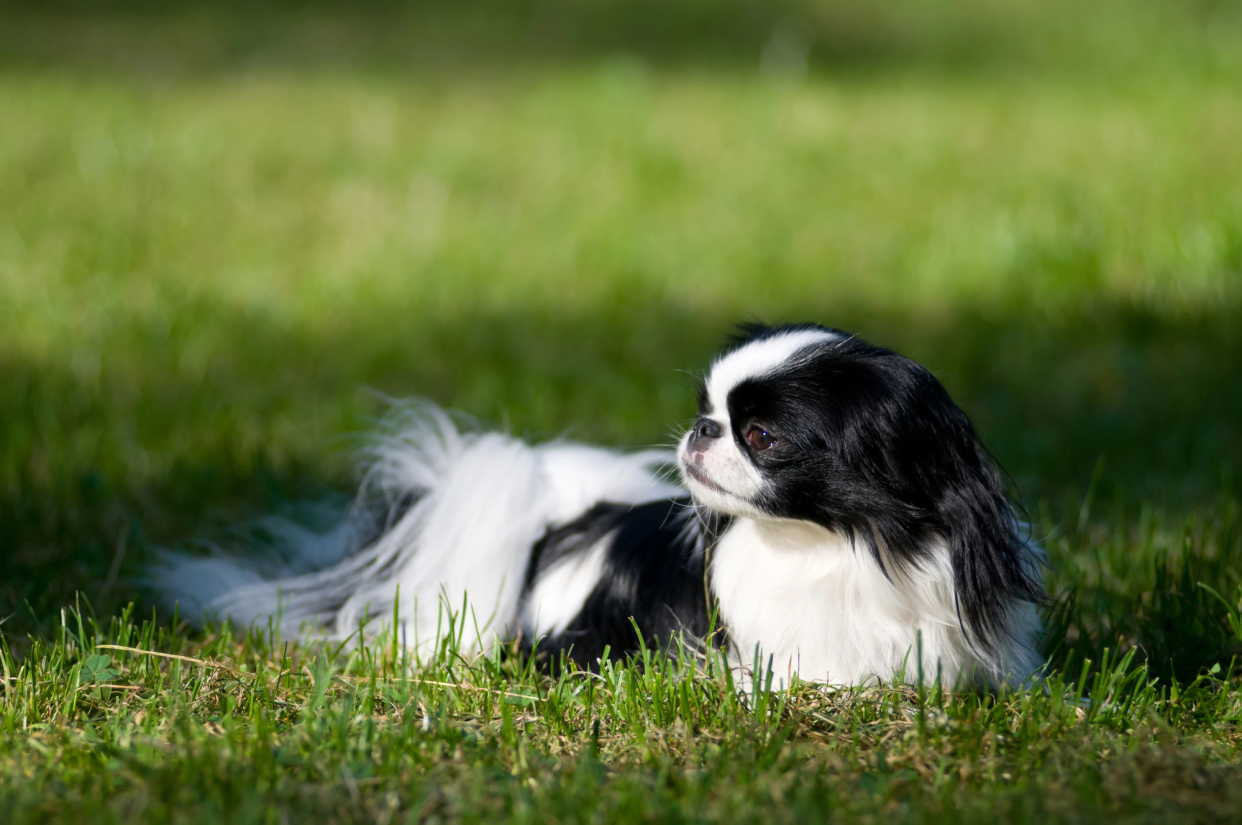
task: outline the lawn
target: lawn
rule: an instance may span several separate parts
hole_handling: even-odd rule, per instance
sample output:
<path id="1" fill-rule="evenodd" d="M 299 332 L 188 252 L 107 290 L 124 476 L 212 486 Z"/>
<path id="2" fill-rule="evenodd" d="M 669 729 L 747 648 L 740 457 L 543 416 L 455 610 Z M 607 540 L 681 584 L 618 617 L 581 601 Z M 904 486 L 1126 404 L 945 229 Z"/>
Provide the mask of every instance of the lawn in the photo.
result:
<path id="1" fill-rule="evenodd" d="M 983 0 L 864 2 L 713 0 L 486 0 L 431 2 L 97 3 L 0 1 L 0 807 L 11 821 L 713 821 L 1223 820 L 1242 817 L 1242 503 L 1235 474 L 1242 471 L 1242 7 L 1227 0 Z M 1048 689 L 1026 694 L 953 694 L 929 678 L 921 690 L 800 688 L 741 700 L 723 670 L 652 652 L 648 663 L 553 677 L 512 656 L 463 663 L 449 642 L 433 660 L 411 664 L 389 639 L 341 651 L 222 629 L 194 630 L 153 611 L 134 581 L 153 549 L 217 538 L 261 515 L 346 499 L 358 475 L 349 453 L 392 397 L 423 396 L 520 435 L 636 446 L 667 443 L 693 413 L 693 381 L 738 321 L 817 321 L 857 332 L 929 365 L 976 422 L 1049 550 Z"/>

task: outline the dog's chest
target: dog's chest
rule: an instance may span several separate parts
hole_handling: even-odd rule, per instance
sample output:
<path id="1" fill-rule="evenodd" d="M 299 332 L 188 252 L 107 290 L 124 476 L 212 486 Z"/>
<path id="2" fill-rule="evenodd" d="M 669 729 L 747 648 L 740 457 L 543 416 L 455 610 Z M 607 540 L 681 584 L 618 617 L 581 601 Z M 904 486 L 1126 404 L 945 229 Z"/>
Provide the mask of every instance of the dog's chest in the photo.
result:
<path id="1" fill-rule="evenodd" d="M 888 681 L 917 642 L 918 632 L 923 631 L 924 657 L 942 655 L 943 631 L 919 606 L 920 600 L 888 580 L 867 549 L 814 524 L 795 522 L 761 522 L 738 518 L 714 549 L 710 581 L 741 666 L 751 666 L 758 648 L 764 668 L 770 663 L 778 682 L 796 673 L 806 680 L 854 684 L 875 676 Z"/>

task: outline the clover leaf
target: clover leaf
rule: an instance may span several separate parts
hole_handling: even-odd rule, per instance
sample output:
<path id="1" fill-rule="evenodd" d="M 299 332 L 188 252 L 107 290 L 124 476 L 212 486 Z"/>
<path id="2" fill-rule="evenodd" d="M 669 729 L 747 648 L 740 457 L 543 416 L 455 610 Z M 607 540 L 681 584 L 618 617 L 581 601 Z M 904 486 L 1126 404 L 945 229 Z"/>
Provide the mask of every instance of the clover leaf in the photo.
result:
<path id="1" fill-rule="evenodd" d="M 119 675 L 117 671 L 111 667 L 112 661 L 110 656 L 105 654 L 96 654 L 88 657 L 82 664 L 82 680 L 89 680 L 98 683 L 106 682 L 114 679 Z"/>

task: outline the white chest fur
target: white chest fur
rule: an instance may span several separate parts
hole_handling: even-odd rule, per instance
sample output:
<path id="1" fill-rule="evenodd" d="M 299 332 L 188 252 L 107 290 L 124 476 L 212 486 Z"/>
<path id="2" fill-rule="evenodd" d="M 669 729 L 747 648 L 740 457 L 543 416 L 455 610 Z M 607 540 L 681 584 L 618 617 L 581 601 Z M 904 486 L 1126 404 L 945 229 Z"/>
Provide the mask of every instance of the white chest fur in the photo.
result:
<path id="1" fill-rule="evenodd" d="M 856 685 L 876 680 L 890 681 L 904 668 L 907 682 L 918 679 L 917 645 L 921 632 L 924 678 L 930 683 L 939 668 L 943 681 L 950 685 L 967 676 L 978 662 L 960 629 L 954 605 L 951 570 L 943 544 L 932 548 L 932 560 L 923 568 L 889 580 L 863 544 L 855 548 L 848 539 L 808 522 L 764 521 L 742 518 L 735 520 L 712 553 L 711 584 L 720 604 L 721 618 L 731 634 L 740 665 L 750 666 L 758 647 L 765 668 L 770 656 L 776 682 L 786 682 L 796 672 L 803 680 Z"/>

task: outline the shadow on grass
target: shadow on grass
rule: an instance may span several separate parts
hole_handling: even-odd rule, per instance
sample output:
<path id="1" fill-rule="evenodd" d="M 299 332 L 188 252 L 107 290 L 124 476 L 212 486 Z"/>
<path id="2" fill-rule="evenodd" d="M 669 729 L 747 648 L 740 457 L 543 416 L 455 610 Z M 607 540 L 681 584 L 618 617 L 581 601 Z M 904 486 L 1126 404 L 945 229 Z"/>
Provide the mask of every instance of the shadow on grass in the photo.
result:
<path id="1" fill-rule="evenodd" d="M 135 324 L 119 332 L 98 364 L 0 361 L 0 614 L 20 613 L 4 628 L 10 634 L 52 622 L 77 590 L 96 598 L 104 616 L 135 595 L 125 580 L 150 543 L 168 544 L 301 501 L 350 490 L 345 432 L 364 430 L 383 402 L 358 390 L 368 386 L 394 397 L 420 394 L 523 435 L 638 445 L 665 443 L 693 413 L 692 372 L 703 368 L 736 319 L 697 314 L 675 306 L 624 300 L 576 316 L 536 312 L 431 319 L 396 305 L 328 332 L 294 329 L 206 302 L 191 308 L 169 329 Z M 1044 525 L 1075 524 L 1097 467 L 1103 467 L 1092 494 L 1112 520 L 1106 532 L 1065 534 L 1062 564 L 1108 551 L 1108 565 L 1056 573 L 1065 588 L 1083 588 L 1081 599 L 1056 623 L 1062 635 L 1158 647 L 1162 657 L 1191 646 L 1181 676 L 1228 650 L 1215 602 L 1196 589 L 1198 580 L 1232 593 L 1239 531 L 1216 511 L 1214 540 L 1198 542 L 1172 516 L 1159 542 L 1140 525 L 1155 507 L 1182 513 L 1218 500 L 1234 501 L 1230 477 L 1242 454 L 1242 308 L 1234 303 L 1188 311 L 1098 299 L 1047 311 L 1016 301 L 1008 310 L 960 308 L 951 314 L 923 317 L 871 307 L 807 307 L 801 318 L 829 322 L 909 354 L 935 370 L 964 407 Z M 213 341 L 209 359 L 186 362 L 195 335 Z M 1109 581 L 1123 563 L 1138 565 L 1119 583 Z M 1089 617 L 1103 605 L 1116 616 L 1103 622 Z M 1135 592 L 1135 583 L 1151 582 L 1151 592 Z"/>

